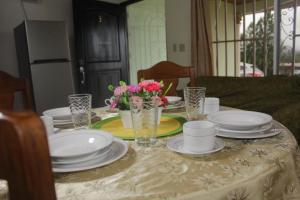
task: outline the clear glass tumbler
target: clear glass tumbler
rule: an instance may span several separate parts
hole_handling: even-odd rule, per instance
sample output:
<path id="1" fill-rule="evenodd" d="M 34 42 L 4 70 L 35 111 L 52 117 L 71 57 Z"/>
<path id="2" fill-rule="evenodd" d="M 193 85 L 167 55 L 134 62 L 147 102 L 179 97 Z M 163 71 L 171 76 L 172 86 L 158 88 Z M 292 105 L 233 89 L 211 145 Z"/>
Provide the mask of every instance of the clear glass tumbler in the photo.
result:
<path id="1" fill-rule="evenodd" d="M 91 102 L 92 98 L 91 94 L 73 94 L 68 96 L 69 101 L 69 105 L 72 117 L 72 121 L 73 123 L 75 128 L 89 128 L 91 124 Z"/>
<path id="2" fill-rule="evenodd" d="M 186 87 L 184 90 L 184 97 L 186 110 L 187 118 L 189 121 L 198 120 L 204 119 L 204 105 L 206 88 L 204 87 Z"/>
<path id="3" fill-rule="evenodd" d="M 134 134 L 136 143 L 139 145 L 144 146 L 148 146 L 152 145 L 156 143 L 157 124 L 158 116 L 158 106 L 156 102 L 151 100 L 143 100 L 143 99 L 139 97 L 135 97 L 130 99 L 130 105 L 132 121 Z"/>

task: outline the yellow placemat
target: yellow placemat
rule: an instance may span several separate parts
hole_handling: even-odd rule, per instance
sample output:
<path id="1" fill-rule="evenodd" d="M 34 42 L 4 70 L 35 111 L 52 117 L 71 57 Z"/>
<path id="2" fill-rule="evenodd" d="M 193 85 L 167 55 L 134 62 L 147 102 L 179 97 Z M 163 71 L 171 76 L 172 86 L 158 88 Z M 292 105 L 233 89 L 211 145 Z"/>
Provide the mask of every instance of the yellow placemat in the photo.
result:
<path id="1" fill-rule="evenodd" d="M 122 122 L 119 116 L 115 117 L 114 117 L 103 120 L 93 124 L 92 128 L 96 129 L 100 129 L 111 133 L 115 136 L 120 138 L 125 139 L 131 140 L 134 139 L 134 133 L 132 129 L 124 128 L 122 124 Z M 180 133 L 182 132 L 182 126 L 185 121 L 186 123 L 186 119 L 180 116 L 174 115 L 162 115 L 161 118 L 160 124 L 158 127 L 157 133 L 157 137 L 163 137 Z"/>

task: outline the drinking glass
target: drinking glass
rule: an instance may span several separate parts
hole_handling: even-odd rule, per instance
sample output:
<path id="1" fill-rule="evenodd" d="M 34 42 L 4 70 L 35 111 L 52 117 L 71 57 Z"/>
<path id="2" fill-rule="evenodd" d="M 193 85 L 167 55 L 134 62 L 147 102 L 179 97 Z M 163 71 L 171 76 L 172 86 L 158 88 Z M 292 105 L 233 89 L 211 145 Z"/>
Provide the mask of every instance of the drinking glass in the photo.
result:
<path id="1" fill-rule="evenodd" d="M 69 105 L 72 117 L 72 121 L 74 125 L 75 128 L 89 128 L 91 123 L 91 102 L 92 98 L 91 94 L 73 94 L 68 96 L 69 101 Z"/>
<path id="2" fill-rule="evenodd" d="M 189 121 L 198 120 L 204 119 L 204 108 L 205 94 L 206 88 L 204 87 L 186 87 L 184 90 L 184 97 L 186 110 L 187 118 Z"/>
<path id="3" fill-rule="evenodd" d="M 157 124 L 158 116 L 158 106 L 156 102 L 151 100 L 144 100 L 141 98 L 137 97 L 135 98 L 131 98 L 130 101 L 130 106 L 132 121 L 133 129 L 136 143 L 139 145 L 144 146 L 148 146 L 152 145 L 156 143 Z"/>

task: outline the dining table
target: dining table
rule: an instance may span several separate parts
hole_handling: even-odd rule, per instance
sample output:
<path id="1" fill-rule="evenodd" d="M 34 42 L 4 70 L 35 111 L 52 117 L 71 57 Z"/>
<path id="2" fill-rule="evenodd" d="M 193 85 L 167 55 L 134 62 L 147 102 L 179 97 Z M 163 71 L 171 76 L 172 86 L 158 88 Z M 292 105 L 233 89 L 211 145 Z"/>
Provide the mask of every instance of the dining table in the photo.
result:
<path id="1" fill-rule="evenodd" d="M 166 145 L 169 139 L 178 135 L 158 138 L 156 145 L 147 147 L 139 146 L 132 140 L 128 141 L 129 148 L 127 154 L 119 160 L 106 166 L 79 172 L 59 173 L 54 173 L 57 198 L 64 200 L 138 200 L 142 199 L 157 200 L 181 199 L 192 200 L 253 200 L 300 199 L 300 152 L 296 141 L 293 135 L 288 129 L 273 119 L 273 125 L 282 131 L 277 136 L 259 139 L 238 139 L 222 138 L 226 146 L 221 151 L 198 157 L 186 156 L 169 150 Z M 100 119 L 105 119 L 118 115 L 108 111 L 105 107 L 92 109 Z M 8 189 L 5 181 L 0 180 L 0 200 L 8 199 Z M 185 110 L 176 110 L 173 114 L 185 117 Z M 226 107 L 221 107 L 221 110 L 233 109 Z"/>

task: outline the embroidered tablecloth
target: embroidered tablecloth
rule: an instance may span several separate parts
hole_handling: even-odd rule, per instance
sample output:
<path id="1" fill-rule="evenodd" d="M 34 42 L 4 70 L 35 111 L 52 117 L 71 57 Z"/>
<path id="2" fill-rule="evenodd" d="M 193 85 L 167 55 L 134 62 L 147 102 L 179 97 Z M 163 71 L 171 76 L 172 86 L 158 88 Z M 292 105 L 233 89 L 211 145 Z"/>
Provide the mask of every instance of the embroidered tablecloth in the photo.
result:
<path id="1" fill-rule="evenodd" d="M 149 148 L 136 146 L 134 142 L 129 141 L 129 150 L 126 156 L 112 164 L 107 166 L 82 172 L 55 175 L 56 189 L 58 199 L 69 200 L 129 200 L 147 199 L 156 200 L 160 199 L 215 200 L 260 200 L 300 199 L 300 187 L 299 183 L 300 169 L 300 155 L 297 143 L 292 134 L 278 122 L 274 121 L 275 126 L 283 129 L 282 133 L 274 137 L 254 140 L 244 140 L 224 139 L 225 147 L 222 151 L 208 156 L 197 158 L 188 157 L 172 152 L 166 148 L 166 142 L 169 138 L 160 138 L 156 146 Z M 0 199 L 8 199 L 6 183 L 0 180 Z M 103 117 L 108 117 L 102 109 L 96 109 L 97 114 Z"/>

